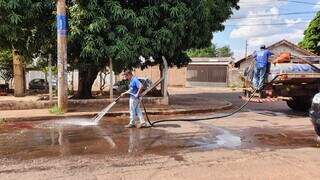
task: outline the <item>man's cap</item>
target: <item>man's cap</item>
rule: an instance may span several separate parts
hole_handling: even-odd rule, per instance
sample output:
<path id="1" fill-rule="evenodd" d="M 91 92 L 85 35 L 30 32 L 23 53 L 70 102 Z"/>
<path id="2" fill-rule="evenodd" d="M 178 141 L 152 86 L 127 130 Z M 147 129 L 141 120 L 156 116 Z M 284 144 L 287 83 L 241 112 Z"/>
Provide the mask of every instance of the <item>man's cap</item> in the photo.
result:
<path id="1" fill-rule="evenodd" d="M 261 49 L 266 49 L 266 46 L 265 45 L 261 45 L 260 48 Z"/>

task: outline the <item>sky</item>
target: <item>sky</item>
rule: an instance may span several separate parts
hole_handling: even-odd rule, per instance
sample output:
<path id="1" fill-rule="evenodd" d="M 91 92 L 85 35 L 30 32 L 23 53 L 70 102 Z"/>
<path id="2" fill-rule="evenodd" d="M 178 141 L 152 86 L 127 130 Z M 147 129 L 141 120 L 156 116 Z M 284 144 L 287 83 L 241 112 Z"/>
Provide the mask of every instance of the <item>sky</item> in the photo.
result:
<path id="1" fill-rule="evenodd" d="M 234 53 L 235 60 L 245 57 L 245 53 L 246 39 L 248 43 L 248 54 L 251 54 L 253 51 L 258 49 L 263 44 L 267 46 L 277 42 L 283 39 L 286 39 L 294 43 L 298 43 L 302 40 L 304 31 L 307 27 L 309 23 L 320 9 L 320 0 L 245 0 L 240 0 L 239 4 L 240 8 L 239 10 L 234 10 L 234 13 L 229 20 L 224 23 L 225 27 L 225 31 L 214 33 L 214 37 L 212 41 L 219 47 L 228 45 Z"/>

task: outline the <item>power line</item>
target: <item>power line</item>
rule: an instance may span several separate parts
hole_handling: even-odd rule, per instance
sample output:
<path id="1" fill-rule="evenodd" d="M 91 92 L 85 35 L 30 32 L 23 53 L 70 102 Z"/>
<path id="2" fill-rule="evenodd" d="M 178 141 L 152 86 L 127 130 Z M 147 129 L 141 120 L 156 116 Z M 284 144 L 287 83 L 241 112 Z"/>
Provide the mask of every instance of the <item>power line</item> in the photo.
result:
<path id="1" fill-rule="evenodd" d="M 320 5 L 318 3 L 314 3 L 301 1 L 289 0 L 277 0 L 280 1 L 284 1 L 294 3 L 301 4 L 314 5 Z"/>
<path id="2" fill-rule="evenodd" d="M 277 26 L 286 25 L 290 25 L 303 24 L 311 22 L 309 21 L 300 21 L 302 22 L 288 23 L 271 23 L 255 24 L 226 24 L 223 26 Z"/>
<path id="3" fill-rule="evenodd" d="M 229 19 L 241 19 L 254 18 L 265 17 L 280 16 L 294 15 L 309 14 L 313 14 L 318 12 L 316 11 L 307 11 L 305 12 L 292 12 L 288 13 L 272 14 L 262 14 L 258 15 L 260 14 L 253 16 L 248 16 L 244 17 L 246 16 L 236 17 L 232 17 Z"/>
<path id="4" fill-rule="evenodd" d="M 290 0 L 278 0 L 276 1 L 267 1 L 251 2 L 243 2 L 243 1 L 239 3 L 239 5 L 244 4 L 250 4 L 254 5 L 260 3 L 270 3 L 285 2 L 300 4 L 313 5 L 319 5 L 318 3 L 306 2 L 302 1 Z"/>

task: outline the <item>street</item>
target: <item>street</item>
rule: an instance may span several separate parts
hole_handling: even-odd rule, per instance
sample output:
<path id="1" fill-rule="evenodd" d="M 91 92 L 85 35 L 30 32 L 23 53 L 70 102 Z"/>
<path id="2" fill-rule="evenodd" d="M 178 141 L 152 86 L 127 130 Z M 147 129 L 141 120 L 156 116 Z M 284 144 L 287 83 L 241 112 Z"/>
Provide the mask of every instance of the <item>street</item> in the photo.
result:
<path id="1" fill-rule="evenodd" d="M 256 0 L 131 1 L 105 0 L 94 1 L 37 0 L 0 0 L 0 180 L 41 180 L 45 179 L 78 180 L 150 180 L 275 179 L 287 180 L 319 179 L 320 155 L 320 0 Z"/>
<path id="2" fill-rule="evenodd" d="M 0 151 L 1 155 L 0 179 L 119 179 L 303 179 L 318 178 L 317 172 L 320 162 L 319 150 L 315 141 L 315 133 L 307 115 L 293 112 L 287 108 L 284 102 L 275 102 L 265 104 L 250 103 L 243 111 L 231 117 L 215 120 L 196 122 L 174 122 L 159 124 L 156 128 L 140 129 L 124 129 L 127 119 L 122 117 L 114 118 L 106 118 L 101 125 L 93 127 L 81 126 L 70 126 L 54 124 L 50 121 L 22 123 L 22 130 L 17 131 L 12 124 L 13 130 L 1 131 Z M 184 96 L 189 93 L 206 98 L 225 99 L 238 106 L 244 102 L 239 99 L 240 92 L 228 89 L 182 88 L 180 89 L 170 89 L 178 95 Z M 151 120 L 169 118 L 166 116 L 151 116 Z M 205 116 L 210 114 L 197 114 L 189 116 Z M 216 116 L 227 112 L 217 112 Z M 169 116 L 170 119 L 178 116 Z"/>

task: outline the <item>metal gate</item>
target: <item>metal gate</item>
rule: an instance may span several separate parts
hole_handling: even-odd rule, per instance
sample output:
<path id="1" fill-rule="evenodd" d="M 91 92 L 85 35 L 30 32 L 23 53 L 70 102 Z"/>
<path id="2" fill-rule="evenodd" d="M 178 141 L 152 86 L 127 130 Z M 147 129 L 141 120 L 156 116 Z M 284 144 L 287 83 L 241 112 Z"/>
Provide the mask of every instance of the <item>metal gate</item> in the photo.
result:
<path id="1" fill-rule="evenodd" d="M 187 69 L 187 81 L 189 85 L 194 86 L 226 86 L 227 84 L 227 74 L 228 66 L 222 65 L 189 65 Z"/>

